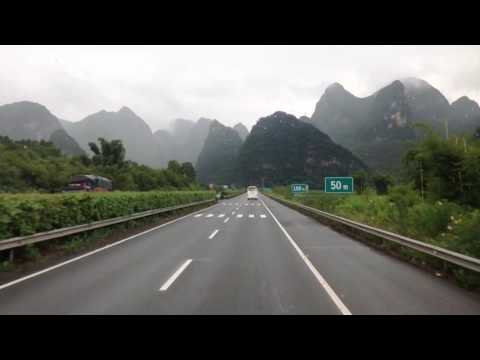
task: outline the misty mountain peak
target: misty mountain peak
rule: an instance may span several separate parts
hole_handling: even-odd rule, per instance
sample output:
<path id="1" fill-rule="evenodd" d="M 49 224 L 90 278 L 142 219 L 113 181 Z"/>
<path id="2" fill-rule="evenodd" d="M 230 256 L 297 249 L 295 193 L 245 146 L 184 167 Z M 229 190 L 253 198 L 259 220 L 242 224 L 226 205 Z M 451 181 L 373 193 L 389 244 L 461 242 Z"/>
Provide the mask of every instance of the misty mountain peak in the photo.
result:
<path id="1" fill-rule="evenodd" d="M 241 123 L 238 123 L 233 127 L 234 131 L 235 129 L 243 141 L 246 139 L 249 134 L 249 132 L 246 126 Z"/>
<path id="2" fill-rule="evenodd" d="M 126 106 L 122 106 L 118 112 L 118 113 L 132 115 L 136 116 L 136 115 L 131 109 Z"/>
<path id="3" fill-rule="evenodd" d="M 347 92 L 343 86 L 339 83 L 338 82 L 334 82 L 334 83 L 328 86 L 325 91 L 326 94 L 334 94 L 345 93 Z"/>
<path id="4" fill-rule="evenodd" d="M 418 89 L 424 89 L 433 88 L 433 86 L 426 81 L 425 80 L 413 77 L 408 77 L 400 80 L 407 89 L 413 89 L 411 88 Z"/>
<path id="5" fill-rule="evenodd" d="M 451 104 L 453 106 L 475 106 L 475 104 L 478 108 L 478 104 L 473 100 L 466 96 L 462 96 Z"/>

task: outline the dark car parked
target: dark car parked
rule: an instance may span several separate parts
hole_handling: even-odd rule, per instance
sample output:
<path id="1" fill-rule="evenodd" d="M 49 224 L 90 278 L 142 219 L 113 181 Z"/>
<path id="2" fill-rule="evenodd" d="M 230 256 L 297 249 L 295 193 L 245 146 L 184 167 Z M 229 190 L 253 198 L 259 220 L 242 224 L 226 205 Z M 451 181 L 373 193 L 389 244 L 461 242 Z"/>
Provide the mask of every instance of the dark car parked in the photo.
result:
<path id="1" fill-rule="evenodd" d="M 93 175 L 79 175 L 73 177 L 67 186 L 63 191 L 112 191 L 112 181 L 109 179 L 104 177 Z"/>

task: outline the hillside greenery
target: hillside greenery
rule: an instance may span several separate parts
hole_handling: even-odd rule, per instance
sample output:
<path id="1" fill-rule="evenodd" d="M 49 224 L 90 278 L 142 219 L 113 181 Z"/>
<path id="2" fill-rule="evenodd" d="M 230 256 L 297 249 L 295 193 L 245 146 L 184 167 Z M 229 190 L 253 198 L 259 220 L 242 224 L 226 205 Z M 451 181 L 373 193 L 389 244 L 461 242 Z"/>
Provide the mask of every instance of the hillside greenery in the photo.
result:
<path id="1" fill-rule="evenodd" d="M 130 161 L 125 161 L 125 149 L 119 140 L 108 141 L 100 138 L 98 144 L 91 142 L 90 146 L 94 154 L 91 158 L 86 155 L 73 157 L 65 156 L 51 142 L 27 140 L 14 141 L 7 137 L 0 137 L 0 192 L 60 192 L 74 175 L 92 174 L 106 177 L 112 180 L 114 190 L 131 191 L 169 190 L 184 189 L 200 189 L 196 182 L 195 171 L 191 163 L 170 162 L 167 169 L 156 169 Z"/>
<path id="2" fill-rule="evenodd" d="M 295 116 L 282 112 L 277 112 L 270 116 L 262 118 L 258 121 L 245 141 L 239 153 L 237 174 L 245 186 L 251 185 L 271 187 L 275 185 L 285 185 L 295 182 L 307 183 L 312 188 L 321 188 L 324 176 L 347 176 L 353 172 L 367 169 L 366 165 L 348 150 L 334 143 L 327 134 L 323 133 L 312 125 L 299 120 Z"/>

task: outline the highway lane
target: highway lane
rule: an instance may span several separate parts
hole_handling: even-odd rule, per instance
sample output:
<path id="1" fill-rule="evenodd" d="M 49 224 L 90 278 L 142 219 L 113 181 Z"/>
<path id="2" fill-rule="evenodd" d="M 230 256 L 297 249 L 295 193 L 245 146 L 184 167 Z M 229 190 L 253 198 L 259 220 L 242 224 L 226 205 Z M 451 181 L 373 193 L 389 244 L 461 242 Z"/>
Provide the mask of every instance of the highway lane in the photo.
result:
<path id="1" fill-rule="evenodd" d="M 315 220 L 262 195 L 263 200 L 306 254 L 320 273 L 328 280 L 353 314 L 480 314 L 480 296 L 462 289 L 455 285 L 418 268 L 332 230 L 320 224 Z"/>
<path id="2" fill-rule="evenodd" d="M 232 199 L 221 200 L 218 204 L 99 252 L 5 288 L 0 285 L 0 314 L 339 314 L 343 313 L 364 314 L 421 314 L 480 313 L 480 302 L 479 298 L 440 279 L 374 250 L 356 241 L 339 234 L 301 214 L 261 195 L 261 201 L 246 201 L 246 194 Z"/>

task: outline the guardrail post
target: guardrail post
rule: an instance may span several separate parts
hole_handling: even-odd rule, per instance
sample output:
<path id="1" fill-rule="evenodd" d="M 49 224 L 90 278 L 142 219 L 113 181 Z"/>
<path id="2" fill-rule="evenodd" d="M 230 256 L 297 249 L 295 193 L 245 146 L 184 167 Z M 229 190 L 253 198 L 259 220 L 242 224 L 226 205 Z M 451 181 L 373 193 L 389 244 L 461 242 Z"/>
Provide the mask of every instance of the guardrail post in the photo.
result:
<path id="1" fill-rule="evenodd" d="M 12 249 L 14 248 L 10 249 L 9 254 L 9 262 L 13 262 L 14 260 L 14 249 Z"/>

